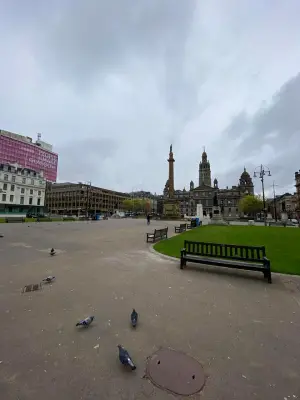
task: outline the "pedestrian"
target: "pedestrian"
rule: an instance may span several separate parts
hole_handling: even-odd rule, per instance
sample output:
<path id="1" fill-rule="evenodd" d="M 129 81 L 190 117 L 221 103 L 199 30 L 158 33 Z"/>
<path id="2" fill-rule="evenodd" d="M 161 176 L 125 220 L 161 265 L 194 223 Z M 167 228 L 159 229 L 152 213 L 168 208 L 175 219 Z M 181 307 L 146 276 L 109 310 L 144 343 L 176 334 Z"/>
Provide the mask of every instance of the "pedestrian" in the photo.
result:
<path id="1" fill-rule="evenodd" d="M 150 214 L 148 214 L 147 217 L 147 225 L 150 225 Z"/>

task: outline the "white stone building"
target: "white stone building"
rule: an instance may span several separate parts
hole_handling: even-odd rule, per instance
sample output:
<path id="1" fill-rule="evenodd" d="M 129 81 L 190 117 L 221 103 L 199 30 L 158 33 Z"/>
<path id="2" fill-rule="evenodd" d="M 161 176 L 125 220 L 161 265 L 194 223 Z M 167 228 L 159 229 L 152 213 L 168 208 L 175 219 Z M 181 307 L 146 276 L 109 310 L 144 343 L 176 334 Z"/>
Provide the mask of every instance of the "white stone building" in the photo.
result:
<path id="1" fill-rule="evenodd" d="M 0 214 L 25 214 L 30 213 L 35 215 L 43 212 L 45 200 L 46 179 L 44 177 L 42 172 L 38 172 L 28 168 L 23 168 L 16 164 L 0 164 Z"/>

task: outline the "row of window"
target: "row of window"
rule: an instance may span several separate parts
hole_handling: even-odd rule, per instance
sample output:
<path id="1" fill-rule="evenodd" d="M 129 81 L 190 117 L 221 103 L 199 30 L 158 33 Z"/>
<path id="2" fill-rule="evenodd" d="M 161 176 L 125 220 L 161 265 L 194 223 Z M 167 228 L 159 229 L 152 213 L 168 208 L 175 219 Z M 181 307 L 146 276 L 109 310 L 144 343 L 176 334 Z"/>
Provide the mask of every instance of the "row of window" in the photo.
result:
<path id="1" fill-rule="evenodd" d="M 7 201 L 7 196 L 6 194 L 2 194 L 2 200 L 3 202 Z M 25 197 L 23 196 L 21 196 L 20 199 L 20 204 L 24 204 Z M 14 201 L 14 195 L 10 195 L 9 197 L 9 201 L 12 202 Z M 31 197 L 29 197 L 29 205 L 32 205 L 33 203 L 33 198 Z M 41 200 L 39 197 L 37 200 L 37 205 L 41 205 Z"/>
<path id="2" fill-rule="evenodd" d="M 8 174 L 4 174 L 4 181 L 8 181 L 9 180 L 9 176 Z M 31 186 L 35 184 L 35 180 L 34 179 L 30 179 Z M 11 180 L 13 181 L 11 182 L 16 182 L 16 176 L 13 175 Z M 25 184 L 26 184 L 26 177 L 23 177 L 22 179 L 22 183 Z M 43 180 L 39 180 L 39 184 L 42 185 L 44 184 Z"/>
<path id="3" fill-rule="evenodd" d="M 8 190 L 8 185 L 9 184 L 5 183 L 3 185 L 3 190 L 6 191 Z M 15 185 L 12 184 L 10 187 L 10 191 L 15 191 Z M 25 193 L 25 188 L 21 188 L 21 193 L 23 194 Z M 33 195 L 33 189 L 26 189 L 26 190 L 30 190 L 30 194 Z M 41 196 L 41 192 L 39 189 L 38 194 L 40 196 Z"/>

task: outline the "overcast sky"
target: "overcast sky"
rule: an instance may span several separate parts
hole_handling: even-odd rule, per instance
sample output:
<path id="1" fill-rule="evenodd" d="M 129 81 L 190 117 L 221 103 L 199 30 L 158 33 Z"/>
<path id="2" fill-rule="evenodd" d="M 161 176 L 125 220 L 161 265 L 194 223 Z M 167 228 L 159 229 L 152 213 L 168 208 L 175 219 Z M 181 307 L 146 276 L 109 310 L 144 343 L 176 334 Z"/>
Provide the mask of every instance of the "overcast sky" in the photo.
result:
<path id="1" fill-rule="evenodd" d="M 299 0 L 98 0 L 0 0 L 0 47 L 1 51 L 0 82 L 0 128 L 35 137 L 37 132 L 42 132 L 42 139 L 51 143 L 59 154 L 59 181 L 92 181 L 93 185 L 124 191 L 143 189 L 161 193 L 168 176 L 167 156 L 172 142 L 175 159 L 175 189 L 188 188 L 190 180 L 198 181 L 198 165 L 205 145 L 212 168 L 212 177 L 218 177 L 221 188 L 237 183 L 244 166 L 252 173 L 255 167 L 262 163 L 270 168 L 273 176 L 266 181 L 267 189 L 275 181 L 278 192 L 294 191 L 294 172 L 300 168 L 299 150 L 300 146 L 300 4 Z M 260 191 L 260 180 L 256 180 L 256 192 Z"/>

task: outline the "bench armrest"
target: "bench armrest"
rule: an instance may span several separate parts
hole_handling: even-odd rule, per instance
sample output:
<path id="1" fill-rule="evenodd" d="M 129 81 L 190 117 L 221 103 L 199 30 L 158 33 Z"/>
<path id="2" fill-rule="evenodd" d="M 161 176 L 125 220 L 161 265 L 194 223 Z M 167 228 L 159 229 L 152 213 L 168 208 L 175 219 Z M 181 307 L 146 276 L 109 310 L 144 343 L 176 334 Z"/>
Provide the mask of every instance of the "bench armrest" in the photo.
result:
<path id="1" fill-rule="evenodd" d="M 186 248 L 182 248 L 180 251 L 181 255 L 181 257 L 185 255 L 186 253 Z"/>
<path id="2" fill-rule="evenodd" d="M 268 266 L 269 268 L 270 266 L 270 260 L 265 256 L 263 257 L 264 263 L 264 264 Z"/>

